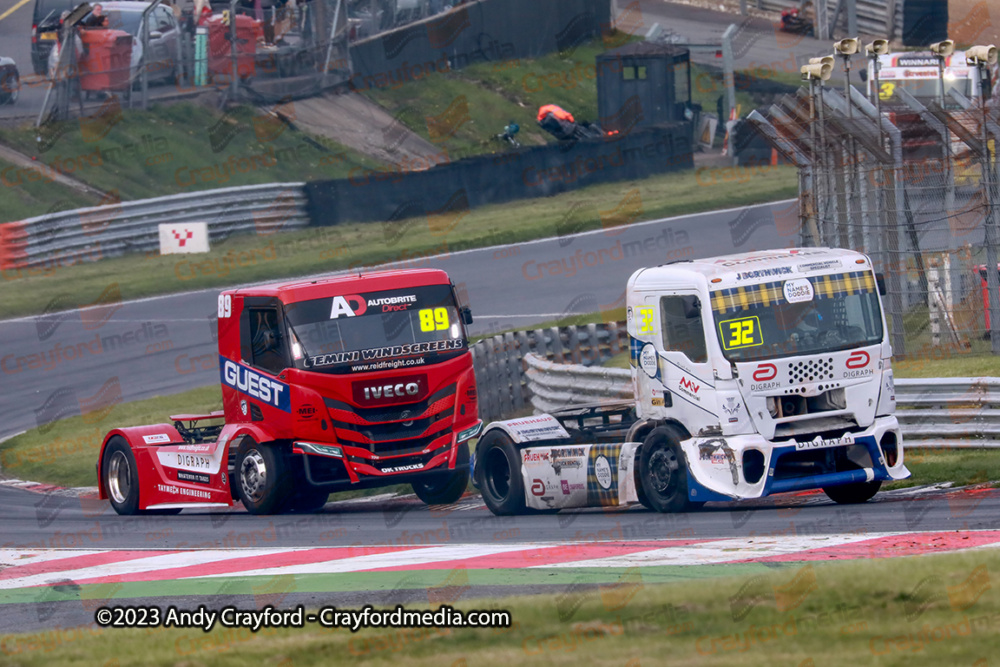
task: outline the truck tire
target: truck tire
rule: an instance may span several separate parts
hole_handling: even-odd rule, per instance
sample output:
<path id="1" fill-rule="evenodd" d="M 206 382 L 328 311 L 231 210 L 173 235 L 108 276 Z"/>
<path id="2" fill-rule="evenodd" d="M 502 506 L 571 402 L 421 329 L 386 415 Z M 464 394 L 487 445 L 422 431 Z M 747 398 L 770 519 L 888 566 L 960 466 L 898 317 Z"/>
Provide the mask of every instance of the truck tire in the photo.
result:
<path id="1" fill-rule="evenodd" d="M 101 464 L 101 483 L 104 487 L 114 510 L 120 515 L 134 515 L 138 513 L 139 499 L 139 482 L 135 459 L 130 447 L 122 436 L 115 436 L 110 439 L 104 452 Z"/>
<path id="2" fill-rule="evenodd" d="M 830 499 L 839 504 L 857 504 L 866 502 L 876 495 L 882 484 L 881 480 L 876 480 L 869 482 L 861 482 L 830 487 L 824 487 L 823 491 Z"/>
<path id="3" fill-rule="evenodd" d="M 262 445 L 245 436 L 241 442 L 237 451 L 235 476 L 238 496 L 249 513 L 259 515 L 280 513 L 287 505 L 292 488 L 291 479 L 285 460 L 274 446 Z"/>
<path id="4" fill-rule="evenodd" d="M 699 507 L 701 504 L 691 503 L 688 499 L 687 474 L 685 461 L 680 445 L 680 437 L 673 428 L 661 426 L 652 430 L 645 438 L 640 453 L 639 474 L 641 482 L 641 492 L 637 488 L 637 494 L 643 504 L 657 511 L 666 513 L 681 512 Z"/>
<path id="5" fill-rule="evenodd" d="M 412 484 L 413 491 L 421 501 L 428 505 L 441 505 L 454 503 L 460 499 L 467 489 L 469 478 L 469 454 L 468 445 L 464 443 L 459 448 L 456 459 L 456 466 L 448 477 L 444 477 L 438 482 L 434 483 L 416 482 Z"/>
<path id="6" fill-rule="evenodd" d="M 492 513 L 499 516 L 523 514 L 526 508 L 524 486 L 521 474 L 521 458 L 520 453 L 508 435 L 499 429 L 488 432 L 478 443 L 475 475 L 484 501 Z"/>
<path id="7" fill-rule="evenodd" d="M 287 509 L 299 513 L 309 513 L 317 511 L 323 508 L 329 499 L 329 491 L 321 488 L 311 487 L 303 487 L 296 491 L 289 501 Z"/>
<path id="8" fill-rule="evenodd" d="M 636 491 L 638 502 L 648 509 L 654 509 L 651 504 L 645 493 L 643 486 L 640 472 L 641 466 L 635 464 L 633 472 L 634 484 Z M 637 460 L 641 460 L 641 447 L 637 459 Z"/>

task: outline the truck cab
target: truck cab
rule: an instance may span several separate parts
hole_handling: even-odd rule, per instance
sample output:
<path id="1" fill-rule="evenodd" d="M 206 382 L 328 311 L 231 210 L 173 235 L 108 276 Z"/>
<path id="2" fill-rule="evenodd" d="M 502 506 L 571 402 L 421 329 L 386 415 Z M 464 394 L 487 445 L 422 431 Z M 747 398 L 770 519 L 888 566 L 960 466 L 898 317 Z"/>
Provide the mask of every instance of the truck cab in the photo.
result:
<path id="1" fill-rule="evenodd" d="M 906 159 L 942 158 L 941 138 L 927 129 L 917 113 L 903 101 L 899 91 L 904 90 L 926 106 L 941 101 L 943 82 L 944 106 L 949 111 L 960 110 L 960 106 L 949 94 L 953 90 L 972 100 L 978 100 L 981 94 L 988 100 L 1000 93 L 1000 69 L 995 65 L 990 66 L 988 79 L 981 81 L 976 67 L 967 65 L 965 51 L 957 51 L 944 58 L 943 68 L 940 72 L 937 57 L 929 52 L 899 52 L 878 56 L 879 71 L 876 92 L 875 63 L 870 59 L 867 70 L 862 70 L 869 98 L 877 92 L 882 110 L 902 132 Z M 952 136 L 952 154 L 959 154 L 964 148 L 957 136 Z M 969 131 L 976 132 L 978 127 L 966 121 Z"/>
<path id="2" fill-rule="evenodd" d="M 472 313 L 457 300 L 455 288 L 442 270 L 413 270 L 354 275 L 224 291 L 218 298 L 219 365 L 223 404 L 221 413 L 171 416 L 172 424 L 116 429 L 105 440 L 99 468 L 102 495 L 110 497 L 116 510 L 178 509 L 240 500 L 250 513 L 264 514 L 321 507 L 333 491 L 409 483 L 420 498 L 430 504 L 455 502 L 465 490 L 469 473 L 468 440 L 480 432 L 476 389 L 466 330 Z M 223 417 L 224 425 L 210 424 Z"/>
<path id="3" fill-rule="evenodd" d="M 880 302 L 879 283 L 866 256 L 847 250 L 804 248 L 727 256 L 699 261 L 687 261 L 636 271 L 627 287 L 627 313 L 638 421 L 631 436 L 637 440 L 660 425 L 674 429 L 688 474 L 687 502 L 765 496 L 776 492 L 823 488 L 833 500 L 858 501 L 872 497 L 883 481 L 907 478 L 895 408 L 890 346 Z"/>
<path id="4" fill-rule="evenodd" d="M 875 495 L 884 481 L 908 478 L 897 419 L 890 347 L 880 299 L 880 283 L 867 256 L 847 249 L 797 248 L 682 261 L 634 271 L 626 286 L 626 307 L 634 401 L 575 406 L 547 414 L 489 424 L 477 444 L 475 475 L 487 506 L 496 514 L 515 514 L 525 510 L 640 503 L 661 512 L 686 511 L 708 502 L 758 498 L 777 493 L 821 489 L 836 503 L 863 503 Z"/>

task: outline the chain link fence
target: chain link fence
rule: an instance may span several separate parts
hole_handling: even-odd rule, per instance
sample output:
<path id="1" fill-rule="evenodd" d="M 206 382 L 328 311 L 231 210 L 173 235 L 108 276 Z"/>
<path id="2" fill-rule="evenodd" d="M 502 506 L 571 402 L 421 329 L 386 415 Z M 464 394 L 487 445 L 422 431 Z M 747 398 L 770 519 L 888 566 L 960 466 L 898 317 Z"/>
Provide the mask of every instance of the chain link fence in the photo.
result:
<path id="1" fill-rule="evenodd" d="M 769 140 L 773 147 L 799 168 L 800 199 L 797 224 L 802 245 L 853 248 L 868 253 L 886 280 L 886 311 L 894 354 L 906 357 L 940 355 L 942 350 L 955 353 L 1000 351 L 1000 335 L 991 344 L 989 282 L 996 295 L 997 269 L 990 274 L 985 266 L 997 266 L 997 227 L 998 204 L 995 145 L 1000 134 L 997 103 L 984 95 L 972 100 L 956 89 L 935 99 L 915 98 L 899 85 L 887 101 L 885 93 L 866 95 L 853 86 L 835 87 L 813 80 L 767 109 L 753 112 L 748 121 Z"/>

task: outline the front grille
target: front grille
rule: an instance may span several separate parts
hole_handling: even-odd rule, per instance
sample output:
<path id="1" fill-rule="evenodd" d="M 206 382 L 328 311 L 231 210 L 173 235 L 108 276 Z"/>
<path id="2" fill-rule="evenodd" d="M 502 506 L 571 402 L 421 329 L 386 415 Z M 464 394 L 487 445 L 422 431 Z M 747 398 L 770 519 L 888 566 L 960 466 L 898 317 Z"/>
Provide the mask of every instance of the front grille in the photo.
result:
<path id="1" fill-rule="evenodd" d="M 431 396 L 419 402 L 399 405 L 364 408 L 353 406 L 345 402 L 330 398 L 325 398 L 324 403 L 329 409 L 340 410 L 355 414 L 369 422 L 376 423 L 405 420 L 414 417 L 418 417 L 427 412 L 429 408 L 436 403 L 454 395 L 456 391 L 456 384 L 451 384 L 439 390 Z"/>
<path id="2" fill-rule="evenodd" d="M 784 438 L 794 437 L 801 441 L 812 440 L 818 435 L 824 438 L 841 437 L 842 433 L 857 431 L 859 427 L 857 420 L 850 417 L 818 417 L 791 422 L 776 424 L 774 437 L 775 441 Z"/>
<path id="3" fill-rule="evenodd" d="M 350 443 L 355 446 L 367 449 L 377 456 L 404 456 L 420 454 L 426 449 L 433 446 L 437 449 L 450 444 L 450 438 L 441 436 L 447 436 L 447 432 L 427 437 L 407 440 L 382 442 L 370 444 Z M 425 456 L 433 456 L 436 451 L 431 451 Z M 372 463 L 366 459 L 355 459 L 365 462 Z"/>
<path id="4" fill-rule="evenodd" d="M 834 378 L 832 357 L 824 359 L 812 359 L 793 363 L 789 365 L 788 372 L 788 384 L 798 384 L 810 382 L 815 382 Z"/>
<path id="5" fill-rule="evenodd" d="M 454 412 L 454 408 L 450 408 L 429 418 L 400 422 L 393 422 L 382 424 L 359 425 L 342 422 L 332 422 L 339 431 L 345 431 L 362 436 L 365 440 L 376 443 L 394 440 L 401 440 L 419 437 L 435 424 L 452 416 Z"/>

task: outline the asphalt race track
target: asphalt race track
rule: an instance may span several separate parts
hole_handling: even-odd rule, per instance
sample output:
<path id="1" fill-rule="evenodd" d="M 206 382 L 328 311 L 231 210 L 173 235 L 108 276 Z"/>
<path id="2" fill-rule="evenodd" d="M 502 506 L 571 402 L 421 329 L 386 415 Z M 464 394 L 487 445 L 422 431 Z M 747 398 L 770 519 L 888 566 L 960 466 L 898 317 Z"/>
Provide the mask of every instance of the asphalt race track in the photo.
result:
<path id="1" fill-rule="evenodd" d="M 331 502 L 319 513 L 256 517 L 239 509 L 223 512 L 186 511 L 177 516 L 118 517 L 107 503 L 66 490 L 29 490 L 0 485 L 0 610 L 0 634 L 89 624 L 100 604 L 216 605 L 260 603 L 263 595 L 276 606 L 334 604 L 345 605 L 410 603 L 428 598 L 427 587 L 442 586 L 459 571 L 464 579 L 457 597 L 466 599 L 525 593 L 554 593 L 580 584 L 570 576 L 578 566 L 605 567 L 613 581 L 626 566 L 642 565 L 644 581 L 677 580 L 692 576 L 690 566 L 722 565 L 715 574 L 736 574 L 805 561 L 911 555 L 1000 545 L 1000 490 L 930 487 L 885 492 L 863 506 L 836 506 L 820 493 L 790 494 L 742 504 L 712 503 L 694 514 L 660 514 L 639 508 L 609 512 L 595 509 L 516 517 L 493 517 L 475 494 L 453 505 L 428 508 L 412 496 Z M 60 556 L 71 561 L 67 577 L 51 561 L 18 567 L 17 559 L 40 553 L 43 560 Z M 117 575 L 98 567 L 83 568 L 103 557 L 123 570 Z M 146 557 L 161 574 L 127 566 Z M 375 560 L 349 567 L 342 564 L 366 558 Z"/>

